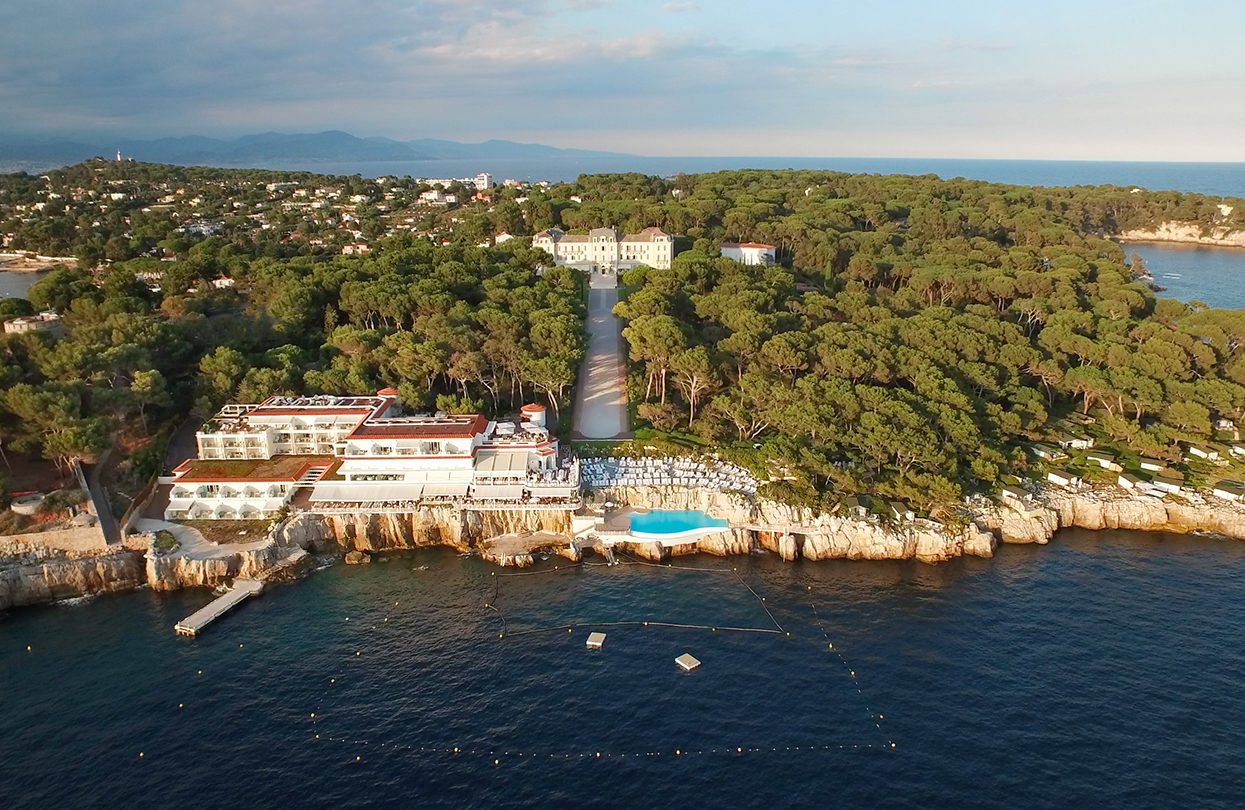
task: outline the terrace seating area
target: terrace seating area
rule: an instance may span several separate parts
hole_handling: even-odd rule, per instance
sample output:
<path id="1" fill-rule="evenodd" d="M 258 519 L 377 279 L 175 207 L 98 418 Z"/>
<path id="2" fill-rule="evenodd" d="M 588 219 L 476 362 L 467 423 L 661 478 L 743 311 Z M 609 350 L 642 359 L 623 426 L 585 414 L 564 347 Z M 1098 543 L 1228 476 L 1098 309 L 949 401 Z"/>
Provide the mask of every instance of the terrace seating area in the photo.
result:
<path id="1" fill-rule="evenodd" d="M 658 486 L 672 486 L 708 489 L 726 492 L 740 492 L 751 495 L 756 493 L 759 483 L 750 473 L 738 466 L 715 460 L 699 461 L 687 458 L 663 457 L 659 458 L 619 458 L 589 459 L 582 462 L 582 474 L 584 486 L 591 488 Z"/>
<path id="2" fill-rule="evenodd" d="M 436 506 L 455 506 L 461 508 L 480 510 L 515 509 L 573 509 L 582 505 L 579 497 L 535 497 L 531 496 L 519 498 L 480 500 L 455 496 L 425 497 L 415 500 L 367 501 L 317 501 L 303 509 L 318 514 L 349 514 L 366 513 L 373 514 L 410 513 L 425 507 Z"/>

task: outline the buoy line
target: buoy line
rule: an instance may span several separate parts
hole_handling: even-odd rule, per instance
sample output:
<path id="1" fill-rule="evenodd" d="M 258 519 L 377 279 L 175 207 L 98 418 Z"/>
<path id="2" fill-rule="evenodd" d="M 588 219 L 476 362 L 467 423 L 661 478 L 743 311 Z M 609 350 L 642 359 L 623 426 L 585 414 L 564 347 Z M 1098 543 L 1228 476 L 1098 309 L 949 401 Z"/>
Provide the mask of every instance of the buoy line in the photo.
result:
<path id="1" fill-rule="evenodd" d="M 711 568 L 660 564 L 627 558 L 619 565 L 639 565 L 670 571 L 687 571 L 700 573 L 733 575 L 740 584 L 749 592 L 773 624 L 773 629 L 722 625 L 696 624 L 649 620 L 581 621 L 568 624 L 561 624 L 510 632 L 508 618 L 497 606 L 500 595 L 501 580 L 512 577 L 556 574 L 584 567 L 599 567 L 604 565 L 580 562 L 565 566 L 557 565 L 550 569 L 504 573 L 493 572 L 492 577 L 494 584 L 491 600 L 485 602 L 485 606 L 496 613 L 502 624 L 498 635 L 499 639 L 592 626 L 611 627 L 637 626 L 703 630 L 713 632 L 719 631 L 776 634 L 789 634 L 778 621 L 766 603 L 766 599 L 744 580 L 736 568 Z"/>
<path id="2" fill-rule="evenodd" d="M 691 757 L 857 751 L 892 752 L 897 749 L 896 742 L 884 738 L 877 742 L 838 742 L 798 745 L 731 745 L 693 748 L 667 747 L 641 751 L 593 750 L 559 751 L 535 747 L 492 747 L 475 743 L 460 745 L 421 745 L 335 735 L 322 730 L 322 710 L 330 692 L 340 686 L 341 675 L 332 675 L 327 681 L 316 702 L 316 711 L 310 713 L 310 742 L 330 742 L 349 747 L 362 748 L 369 747 L 405 755 L 428 755 L 458 757 L 482 757 L 492 759 L 494 766 L 499 766 L 504 758 L 511 761 L 625 760 L 656 759 L 674 760 Z M 656 622 L 627 622 L 582 623 L 506 633 L 507 638 L 537 633 L 591 627 L 641 626 L 686 629 L 704 629 L 791 636 L 786 630 L 763 628 L 741 628 Z M 882 714 L 875 714 L 868 703 L 860 682 L 841 650 L 834 645 L 815 602 L 810 601 L 809 606 L 813 619 L 825 642 L 825 650 L 834 653 L 841 667 L 854 683 L 857 694 L 877 731 L 881 733 Z M 690 570 L 734 574 L 764 607 L 776 627 L 781 627 L 761 596 L 734 570 L 690 568 Z M 375 630 L 387 624 L 387 616 L 384 622 L 359 622 L 367 629 Z M 348 660 L 359 657 L 363 644 L 356 644 Z M 491 603 L 485 605 L 491 608 L 505 621 L 505 615 Z M 498 592 L 498 576 L 494 574 L 494 602 Z M 354 762 L 362 762 L 362 755 L 355 754 Z"/>
<path id="3" fill-rule="evenodd" d="M 883 732 L 880 723 L 884 720 L 884 714 L 875 712 L 871 707 L 856 672 L 851 666 L 839 648 L 835 646 L 816 607 L 816 603 L 810 600 L 809 605 L 816 624 L 826 642 L 826 650 L 835 655 L 853 683 L 857 693 L 871 721 L 878 732 Z M 891 748 L 895 747 L 894 742 L 888 742 Z M 812 586 L 807 586 L 810 592 Z"/>

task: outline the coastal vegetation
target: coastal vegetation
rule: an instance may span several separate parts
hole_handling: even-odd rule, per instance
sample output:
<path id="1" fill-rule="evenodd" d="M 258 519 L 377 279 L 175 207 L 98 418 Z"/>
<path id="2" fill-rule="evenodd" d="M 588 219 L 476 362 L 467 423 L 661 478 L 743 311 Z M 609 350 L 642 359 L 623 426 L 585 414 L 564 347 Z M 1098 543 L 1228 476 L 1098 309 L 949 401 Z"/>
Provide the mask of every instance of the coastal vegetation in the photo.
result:
<path id="1" fill-rule="evenodd" d="M 59 463 L 117 448 L 123 474 L 141 481 L 162 463 L 149 438 L 193 415 L 207 418 L 221 403 L 300 393 L 357 394 L 392 385 L 411 409 L 505 413 L 532 396 L 565 410 L 584 351 L 584 279 L 518 238 L 546 227 L 660 227 L 679 236 L 681 250 L 670 270 L 638 268 L 625 274 L 620 306 L 631 363 L 630 390 L 639 441 L 726 452 L 775 481 L 768 494 L 808 504 L 854 492 L 904 499 L 933 514 L 970 493 L 991 490 L 1032 465 L 1026 446 L 1066 429 L 1067 418 L 1124 456 L 1177 458 L 1180 442 L 1215 439 L 1217 421 L 1245 419 L 1245 317 L 1155 297 L 1109 235 L 1166 221 L 1241 228 L 1245 201 L 1114 187 L 1032 188 L 924 177 L 753 171 L 659 178 L 631 174 L 583 176 L 576 183 L 495 188 L 481 194 L 455 184 L 456 204 L 426 204 L 421 181 L 162 166 L 97 160 L 47 174 L 0 176 L 0 232 L 8 249 L 77 256 L 77 266 L 53 270 L 20 299 L 2 303 L 7 317 L 50 309 L 60 314 L 66 335 L 5 335 L 0 343 L 0 447 Z M 776 266 L 744 266 L 719 256 L 723 240 L 758 240 L 776 246 Z"/>

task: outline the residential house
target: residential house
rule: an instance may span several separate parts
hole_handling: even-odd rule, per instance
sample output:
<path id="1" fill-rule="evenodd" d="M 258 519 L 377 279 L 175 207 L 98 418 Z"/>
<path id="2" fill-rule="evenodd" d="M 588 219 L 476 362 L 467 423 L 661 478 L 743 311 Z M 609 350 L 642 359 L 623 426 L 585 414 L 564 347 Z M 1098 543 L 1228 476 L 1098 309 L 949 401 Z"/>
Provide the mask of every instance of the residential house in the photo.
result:
<path id="1" fill-rule="evenodd" d="M 47 333 L 55 337 L 62 337 L 64 333 L 64 328 L 59 315 L 52 311 L 47 311 L 34 315 L 17 317 L 6 320 L 3 325 L 5 334 L 21 334 L 37 332 Z"/>
<path id="2" fill-rule="evenodd" d="M 898 501 L 891 501 L 888 503 L 890 514 L 894 520 L 904 522 L 910 522 L 915 520 L 915 514 L 905 503 Z"/>
<path id="3" fill-rule="evenodd" d="M 1143 483 L 1142 479 L 1132 474 L 1122 473 L 1117 478 L 1117 485 L 1124 489 L 1131 490 L 1136 488 Z"/>
<path id="4" fill-rule="evenodd" d="M 1063 452 L 1051 445 L 1039 443 L 1030 446 L 1030 450 L 1033 454 L 1042 459 L 1049 461 L 1055 461 L 1067 458 L 1067 454 Z"/>
<path id="5" fill-rule="evenodd" d="M 774 264 L 776 260 L 776 246 L 762 243 L 748 242 L 739 243 L 731 242 L 725 242 L 720 245 L 721 255 L 725 258 L 731 259 L 741 264 L 751 266 L 769 266 Z"/>
<path id="6" fill-rule="evenodd" d="M 1150 472 L 1160 472 L 1166 469 L 1168 465 L 1164 461 L 1152 458 L 1142 457 L 1139 462 L 1140 469 Z"/>
<path id="7" fill-rule="evenodd" d="M 843 501 L 844 510 L 847 515 L 856 519 L 866 519 L 869 515 L 869 508 L 864 504 L 858 496 L 850 496 Z"/>

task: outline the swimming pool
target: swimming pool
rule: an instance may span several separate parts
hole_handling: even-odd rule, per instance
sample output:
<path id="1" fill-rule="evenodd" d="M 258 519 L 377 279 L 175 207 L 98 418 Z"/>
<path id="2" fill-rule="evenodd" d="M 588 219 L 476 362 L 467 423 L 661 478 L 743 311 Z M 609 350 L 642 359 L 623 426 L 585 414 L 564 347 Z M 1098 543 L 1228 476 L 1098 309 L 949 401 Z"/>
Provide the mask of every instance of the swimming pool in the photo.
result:
<path id="1" fill-rule="evenodd" d="M 633 536 L 663 539 L 675 536 L 699 536 L 727 529 L 728 525 L 726 520 L 714 518 L 700 510 L 653 510 L 642 514 L 638 513 L 630 516 L 629 525 Z"/>

